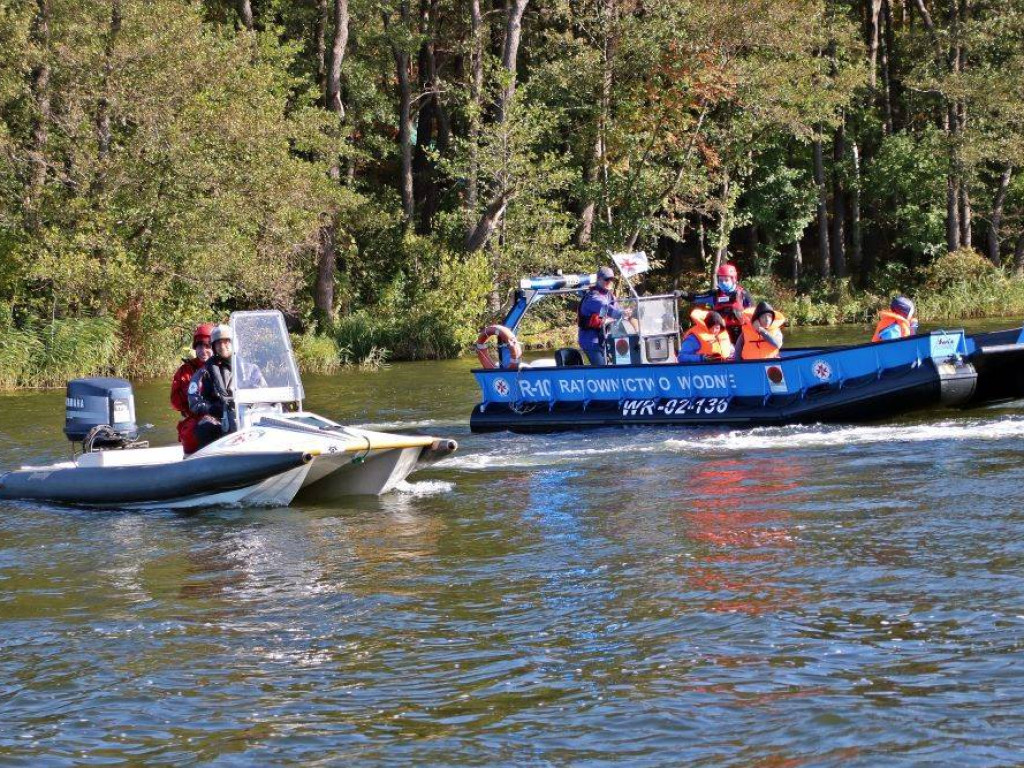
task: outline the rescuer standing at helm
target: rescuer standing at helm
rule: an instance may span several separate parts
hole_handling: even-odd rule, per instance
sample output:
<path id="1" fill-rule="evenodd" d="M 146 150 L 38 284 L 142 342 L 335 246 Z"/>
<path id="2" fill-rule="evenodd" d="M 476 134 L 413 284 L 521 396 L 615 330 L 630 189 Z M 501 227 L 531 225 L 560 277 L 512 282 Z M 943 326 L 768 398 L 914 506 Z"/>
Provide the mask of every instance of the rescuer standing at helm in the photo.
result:
<path id="1" fill-rule="evenodd" d="M 698 294 L 692 294 L 687 297 L 697 305 L 707 307 L 721 315 L 733 344 L 739 339 L 741 332 L 743 311 L 751 306 L 752 302 L 748 293 L 738 282 L 738 272 L 732 263 L 724 263 L 716 270 L 716 287 L 710 291 Z"/>
<path id="2" fill-rule="evenodd" d="M 198 326 L 194 331 L 192 345 L 195 355 L 191 358 L 185 358 L 172 379 L 170 398 L 171 406 L 180 413 L 182 418 L 177 425 L 178 438 L 186 455 L 198 450 L 199 445 L 195 436 L 195 430 L 200 418 L 189 409 L 188 391 L 192 377 L 212 357 L 212 342 L 211 335 L 216 326 L 212 323 L 205 323 Z"/>
<path id="3" fill-rule="evenodd" d="M 605 343 L 606 338 L 605 325 L 611 321 L 631 317 L 632 309 L 619 307 L 614 292 L 616 276 L 610 267 L 604 266 L 597 273 L 596 285 L 585 296 L 581 302 L 578 311 L 578 341 L 582 350 L 587 356 L 591 365 L 602 365 L 606 364 Z"/>

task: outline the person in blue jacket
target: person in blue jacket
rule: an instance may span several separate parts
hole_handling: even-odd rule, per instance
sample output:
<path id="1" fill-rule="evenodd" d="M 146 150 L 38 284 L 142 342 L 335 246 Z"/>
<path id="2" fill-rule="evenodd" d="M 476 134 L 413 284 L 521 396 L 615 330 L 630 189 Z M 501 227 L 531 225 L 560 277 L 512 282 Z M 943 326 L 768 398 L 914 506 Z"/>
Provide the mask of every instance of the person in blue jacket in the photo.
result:
<path id="1" fill-rule="evenodd" d="M 616 277 L 612 269 L 606 266 L 598 271 L 596 284 L 585 296 L 580 304 L 578 312 L 578 339 L 580 347 L 587 356 L 591 365 L 606 365 L 605 344 L 605 327 L 608 322 L 631 317 L 631 309 L 619 307 L 614 292 Z"/>

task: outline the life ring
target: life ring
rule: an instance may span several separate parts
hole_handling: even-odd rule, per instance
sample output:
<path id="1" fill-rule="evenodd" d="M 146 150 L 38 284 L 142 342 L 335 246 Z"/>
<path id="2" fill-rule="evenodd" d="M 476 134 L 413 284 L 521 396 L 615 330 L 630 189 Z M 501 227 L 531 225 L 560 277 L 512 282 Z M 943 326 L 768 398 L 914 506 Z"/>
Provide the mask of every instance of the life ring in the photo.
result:
<path id="1" fill-rule="evenodd" d="M 501 366 L 493 360 L 488 350 L 488 341 L 492 336 L 497 338 L 500 343 L 508 346 L 510 353 L 510 359 L 509 368 L 518 368 L 522 355 L 522 347 L 512 330 L 502 325 L 489 325 L 482 329 L 476 341 L 476 350 L 478 358 L 482 367 L 489 370 L 497 369 Z"/>

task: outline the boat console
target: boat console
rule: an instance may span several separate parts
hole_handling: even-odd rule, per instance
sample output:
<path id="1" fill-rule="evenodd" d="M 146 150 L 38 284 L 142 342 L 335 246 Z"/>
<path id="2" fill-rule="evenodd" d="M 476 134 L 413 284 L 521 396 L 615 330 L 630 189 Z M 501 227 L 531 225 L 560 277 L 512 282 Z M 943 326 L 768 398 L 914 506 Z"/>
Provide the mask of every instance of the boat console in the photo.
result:
<path id="1" fill-rule="evenodd" d="M 629 320 L 621 320 L 612 324 L 606 335 L 606 358 L 611 365 L 630 365 L 674 362 L 678 353 L 680 341 L 680 332 L 678 320 L 677 297 L 673 294 L 634 298 L 625 303 L 634 307 L 634 317 Z"/>

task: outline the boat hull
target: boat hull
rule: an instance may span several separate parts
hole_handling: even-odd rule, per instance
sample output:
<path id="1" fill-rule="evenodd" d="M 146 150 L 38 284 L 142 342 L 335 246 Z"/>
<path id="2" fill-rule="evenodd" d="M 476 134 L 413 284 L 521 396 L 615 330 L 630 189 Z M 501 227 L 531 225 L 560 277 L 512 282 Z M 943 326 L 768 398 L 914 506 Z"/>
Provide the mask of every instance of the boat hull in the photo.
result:
<path id="1" fill-rule="evenodd" d="M 316 455 L 297 495 L 299 501 L 325 503 L 347 496 L 362 495 L 381 495 L 392 490 L 420 465 L 449 454 L 457 449 L 456 441 L 416 435 L 400 435 L 342 426 L 316 415 L 300 413 L 257 416 L 251 426 L 226 436 L 206 447 L 195 456 L 243 454 L 257 446 L 265 450 L 315 451 Z"/>
<path id="2" fill-rule="evenodd" d="M 84 466 L 68 464 L 18 470 L 0 476 L 0 498 L 43 501 L 71 505 L 133 506 L 171 508 L 192 507 L 228 503 L 288 504 L 298 491 L 312 458 L 308 452 L 262 452 L 236 455 L 220 455 L 168 462 L 111 466 Z M 132 453 L 144 454 L 146 448 Z"/>
<path id="3" fill-rule="evenodd" d="M 523 371 L 475 371 L 485 398 L 472 412 L 470 425 L 473 432 L 500 431 L 531 432 L 628 425 L 713 425 L 748 427 L 825 422 L 870 422 L 933 406 L 959 406 L 969 401 L 974 394 L 977 372 L 962 356 L 966 350 L 962 332 L 941 334 L 854 347 L 790 351 L 786 357 L 771 361 L 530 369 Z"/>
<path id="4" fill-rule="evenodd" d="M 296 499 L 302 502 L 329 502 L 339 497 L 359 495 L 381 495 L 394 489 L 415 469 L 423 448 L 417 446 L 369 452 L 365 457 L 356 457 L 355 462 L 351 455 L 317 457 L 314 468 L 315 472 L 311 472 Z"/>
<path id="5" fill-rule="evenodd" d="M 966 406 L 980 406 L 1024 398 L 1024 328 L 1005 330 L 971 335 L 967 340 L 970 351 L 969 359 L 977 370 L 978 384 L 975 392 Z"/>

